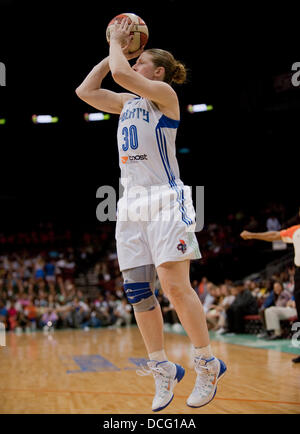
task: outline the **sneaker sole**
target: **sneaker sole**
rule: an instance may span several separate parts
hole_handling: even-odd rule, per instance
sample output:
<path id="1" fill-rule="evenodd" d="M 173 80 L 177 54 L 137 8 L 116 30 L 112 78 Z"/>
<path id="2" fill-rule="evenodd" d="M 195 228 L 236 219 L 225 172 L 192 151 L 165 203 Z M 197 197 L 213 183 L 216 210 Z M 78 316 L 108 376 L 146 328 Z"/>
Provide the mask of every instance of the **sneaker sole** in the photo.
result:
<path id="1" fill-rule="evenodd" d="M 174 385 L 174 387 L 181 381 L 185 374 L 185 370 L 182 366 L 175 364 L 177 369 L 175 378 L 176 382 Z M 157 412 L 162 410 L 168 406 L 172 401 L 174 397 L 174 393 L 168 403 L 163 406 L 156 409 L 152 409 L 153 412 Z"/>
<path id="2" fill-rule="evenodd" d="M 227 368 L 225 364 L 222 360 L 218 359 L 220 363 L 220 370 L 217 380 L 216 384 L 222 377 L 223 377 L 226 372 Z M 186 403 L 187 405 L 188 406 L 192 408 L 199 408 L 204 406 L 210 403 L 214 398 L 216 394 L 217 390 L 217 385 L 214 392 L 214 393 L 211 399 L 207 402 L 198 406 L 193 406 Z"/>

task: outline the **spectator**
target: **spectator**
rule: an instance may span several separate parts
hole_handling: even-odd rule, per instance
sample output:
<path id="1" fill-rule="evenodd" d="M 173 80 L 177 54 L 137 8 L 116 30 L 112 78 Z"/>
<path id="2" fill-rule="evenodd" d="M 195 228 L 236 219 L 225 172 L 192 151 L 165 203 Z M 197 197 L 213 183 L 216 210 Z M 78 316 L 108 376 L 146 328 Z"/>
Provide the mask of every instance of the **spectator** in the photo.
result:
<path id="1" fill-rule="evenodd" d="M 202 277 L 201 281 L 199 284 L 197 289 L 198 295 L 202 304 L 204 303 L 207 293 L 208 295 L 208 290 L 207 288 L 208 284 L 208 280 L 206 276 Z"/>
<path id="2" fill-rule="evenodd" d="M 11 304 L 8 310 L 8 326 L 9 330 L 15 330 L 18 325 L 17 317 L 18 313 L 18 312 L 15 306 L 15 302 L 11 300 Z"/>
<path id="3" fill-rule="evenodd" d="M 256 299 L 252 294 L 250 290 L 245 288 L 243 282 L 239 281 L 234 284 L 235 289 L 234 293 L 236 292 L 234 300 L 227 310 L 227 331 L 230 333 L 244 333 L 244 316 L 247 315 L 258 314 L 258 307 Z"/>
<path id="4" fill-rule="evenodd" d="M 109 311 L 108 303 L 107 303 L 102 294 L 100 294 L 94 302 L 96 308 L 97 316 L 101 322 L 101 325 L 106 326 L 106 325 L 110 325 L 112 324 L 112 320 Z"/>
<path id="5" fill-rule="evenodd" d="M 63 275 L 65 280 L 68 280 L 72 282 L 74 281 L 74 277 L 75 269 L 76 265 L 73 259 L 70 257 L 65 263 L 65 265 L 63 271 Z"/>
<path id="6" fill-rule="evenodd" d="M 214 328 L 214 330 L 218 332 L 220 334 L 224 333 L 226 329 L 227 311 L 229 307 L 233 302 L 235 298 L 232 291 L 230 287 L 229 288 L 226 284 L 222 284 L 220 288 L 221 293 L 223 297 L 221 301 L 218 306 L 217 305 L 215 309 L 216 311 L 216 324 Z"/>
<path id="7" fill-rule="evenodd" d="M 69 313 L 67 317 L 68 323 L 71 327 L 75 328 L 79 328 L 82 323 L 87 321 L 89 317 L 89 313 L 90 309 L 88 305 L 83 301 L 80 301 L 77 295 L 71 303 L 71 308 Z"/>
<path id="8" fill-rule="evenodd" d="M 17 323 L 16 332 L 19 333 L 23 331 L 27 326 L 27 331 L 29 328 L 28 320 L 23 310 L 19 310 L 17 316 Z"/>
<path id="9" fill-rule="evenodd" d="M 263 327 L 263 331 L 256 336 L 259 338 L 264 338 L 269 336 L 269 335 L 266 329 L 265 316 L 265 310 L 275 304 L 275 299 L 274 292 L 272 289 L 265 297 L 262 304 L 259 308 L 259 314 Z"/>
<path id="10" fill-rule="evenodd" d="M 115 325 L 116 327 L 120 327 L 120 326 L 125 323 L 127 327 L 131 324 L 132 318 L 132 311 L 131 306 L 132 305 L 128 304 L 127 299 L 123 297 L 118 303 L 117 301 L 117 305 L 114 311 L 114 314 L 117 319 Z"/>
<path id="11" fill-rule="evenodd" d="M 38 316 L 38 312 L 36 306 L 35 306 L 33 301 L 33 297 L 29 297 L 29 304 L 27 304 L 24 308 L 24 313 L 27 319 L 27 323 L 26 326 L 28 331 L 31 330 L 33 330 L 33 332 L 36 328 Z"/>
<path id="12" fill-rule="evenodd" d="M 47 309 L 45 313 L 42 315 L 41 322 L 41 326 L 44 330 L 51 329 L 53 330 L 56 326 L 58 320 L 58 316 L 55 311 L 56 310 L 51 309 Z"/>
<path id="13" fill-rule="evenodd" d="M 246 224 L 245 229 L 249 231 L 255 231 L 258 227 L 258 222 L 254 216 L 252 216 L 254 215 L 250 216 L 249 222 Z"/>
<path id="14" fill-rule="evenodd" d="M 56 311 L 58 318 L 56 326 L 57 328 L 61 327 L 62 328 L 66 328 L 68 325 L 68 319 L 71 309 L 72 311 L 72 306 L 71 306 L 66 302 L 66 298 L 64 296 L 60 296 L 62 297 L 59 297 L 57 302 L 56 305 Z"/>
<path id="15" fill-rule="evenodd" d="M 86 321 L 82 323 L 82 329 L 83 327 L 86 331 L 87 330 L 91 327 L 96 327 L 94 328 L 100 327 L 104 325 L 102 320 L 101 315 L 95 304 L 91 304 L 91 309 L 87 318 L 86 317 Z"/>
<path id="16" fill-rule="evenodd" d="M 207 290 L 208 292 L 206 296 L 203 304 L 203 308 L 206 314 L 212 306 L 216 299 L 216 286 L 212 283 L 210 281 L 207 285 Z"/>
<path id="17" fill-rule="evenodd" d="M 214 286 L 212 295 L 214 296 L 214 299 L 212 303 L 206 313 L 206 318 L 209 330 L 210 329 L 215 328 L 216 325 L 218 320 L 219 314 L 220 303 L 224 297 L 221 293 L 221 291 L 219 287 L 218 286 Z"/>
<path id="18" fill-rule="evenodd" d="M 43 257 L 38 257 L 38 259 L 36 260 L 34 268 L 35 268 L 35 272 L 34 276 L 37 280 L 42 279 L 45 277 L 44 266 L 45 264 L 43 259 L 41 258 Z"/>
<path id="19" fill-rule="evenodd" d="M 0 322 L 4 323 L 6 330 L 8 327 L 8 312 L 6 308 L 5 303 L 3 299 L 0 299 Z"/>
<path id="20" fill-rule="evenodd" d="M 55 260 L 51 258 L 51 259 L 47 261 L 44 268 L 45 268 L 45 279 L 49 285 L 54 285 L 55 281 L 55 279 L 56 269 Z"/>
<path id="21" fill-rule="evenodd" d="M 295 302 L 292 298 L 290 291 L 284 289 L 282 282 L 275 282 L 273 287 L 274 295 L 274 306 L 266 308 L 264 312 L 266 329 L 269 336 L 266 338 L 269 340 L 273 340 L 282 338 L 282 332 L 280 324 L 280 320 L 284 320 L 298 315 L 295 306 Z"/>
<path id="22" fill-rule="evenodd" d="M 282 228 L 281 227 L 280 223 L 277 217 L 273 214 L 272 213 L 268 219 L 267 219 L 266 223 L 267 231 L 278 231 Z"/>

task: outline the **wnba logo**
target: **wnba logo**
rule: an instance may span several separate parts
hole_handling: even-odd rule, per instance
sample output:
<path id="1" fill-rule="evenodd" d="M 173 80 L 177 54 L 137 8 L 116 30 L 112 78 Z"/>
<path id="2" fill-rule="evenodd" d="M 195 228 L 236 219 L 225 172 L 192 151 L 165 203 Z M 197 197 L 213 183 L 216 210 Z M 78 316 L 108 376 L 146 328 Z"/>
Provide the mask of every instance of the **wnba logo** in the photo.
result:
<path id="1" fill-rule="evenodd" d="M 6 346 L 6 331 L 5 324 L 1 322 L 0 323 L 0 346 Z"/>
<path id="2" fill-rule="evenodd" d="M 0 86 L 6 86 L 6 68 L 4 63 L 0 62 Z"/>
<path id="3" fill-rule="evenodd" d="M 177 245 L 177 249 L 183 253 L 184 254 L 187 248 L 186 244 L 184 240 L 178 240 L 181 242 Z"/>

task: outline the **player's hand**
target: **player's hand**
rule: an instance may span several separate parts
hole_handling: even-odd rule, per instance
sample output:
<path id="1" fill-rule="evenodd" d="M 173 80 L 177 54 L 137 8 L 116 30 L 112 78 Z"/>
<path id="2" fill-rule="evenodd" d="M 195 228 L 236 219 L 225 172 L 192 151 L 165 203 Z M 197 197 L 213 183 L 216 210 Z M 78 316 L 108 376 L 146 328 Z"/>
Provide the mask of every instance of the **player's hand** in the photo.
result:
<path id="1" fill-rule="evenodd" d="M 239 235 L 245 240 L 247 240 L 252 238 L 252 236 L 251 232 L 245 231 L 244 231 Z"/>
<path id="2" fill-rule="evenodd" d="M 129 22 L 128 18 L 123 18 L 119 23 L 116 19 L 115 21 L 110 32 L 110 41 L 114 41 L 113 40 L 117 42 L 121 45 L 122 49 L 127 49 L 133 37 L 134 36 L 130 35 L 132 28 L 133 30 L 134 23 L 129 24 Z"/>

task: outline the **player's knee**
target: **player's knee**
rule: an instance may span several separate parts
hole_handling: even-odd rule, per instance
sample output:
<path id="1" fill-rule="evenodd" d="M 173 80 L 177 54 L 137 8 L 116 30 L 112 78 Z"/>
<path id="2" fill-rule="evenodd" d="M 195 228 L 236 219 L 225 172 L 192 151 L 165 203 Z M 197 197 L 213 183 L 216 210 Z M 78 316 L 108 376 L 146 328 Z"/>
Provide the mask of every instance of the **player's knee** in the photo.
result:
<path id="1" fill-rule="evenodd" d="M 124 284 L 124 289 L 129 303 L 132 305 L 135 312 L 144 312 L 152 310 L 157 306 L 157 300 L 152 291 L 150 287 L 149 282 L 138 282 L 136 283 L 132 283 Z"/>
<path id="2" fill-rule="evenodd" d="M 163 287 L 163 290 L 166 296 L 170 299 L 180 299 L 187 296 L 188 292 L 190 291 L 190 287 L 188 285 L 186 288 L 186 286 L 176 282 L 171 283 L 167 282 Z"/>
<path id="3" fill-rule="evenodd" d="M 152 310 L 157 306 L 158 302 L 154 294 L 154 290 L 155 272 L 154 266 L 150 265 L 139 267 L 123 271 L 124 285 L 124 289 L 128 302 L 132 305 L 135 312 L 146 312 Z"/>

